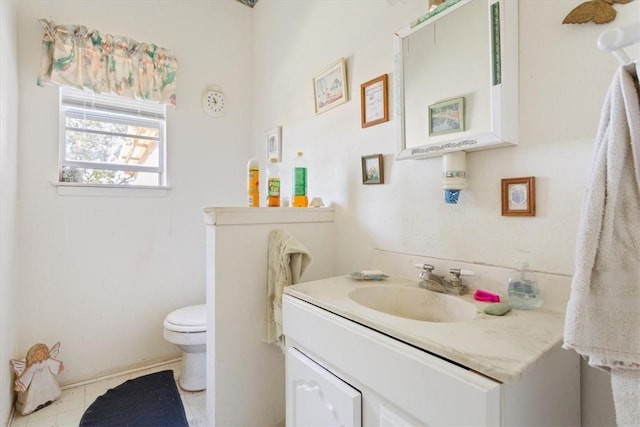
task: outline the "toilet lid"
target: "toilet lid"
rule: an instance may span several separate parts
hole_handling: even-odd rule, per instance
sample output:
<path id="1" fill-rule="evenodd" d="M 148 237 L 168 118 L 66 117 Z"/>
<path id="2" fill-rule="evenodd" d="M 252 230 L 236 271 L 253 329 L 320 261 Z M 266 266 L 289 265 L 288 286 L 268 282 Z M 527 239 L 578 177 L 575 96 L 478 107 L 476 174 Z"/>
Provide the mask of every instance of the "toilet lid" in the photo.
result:
<path id="1" fill-rule="evenodd" d="M 205 331 L 207 322 L 206 315 L 206 305 L 204 304 L 191 306 L 178 309 L 170 313 L 166 318 L 164 323 L 167 328 L 176 331 Z"/>

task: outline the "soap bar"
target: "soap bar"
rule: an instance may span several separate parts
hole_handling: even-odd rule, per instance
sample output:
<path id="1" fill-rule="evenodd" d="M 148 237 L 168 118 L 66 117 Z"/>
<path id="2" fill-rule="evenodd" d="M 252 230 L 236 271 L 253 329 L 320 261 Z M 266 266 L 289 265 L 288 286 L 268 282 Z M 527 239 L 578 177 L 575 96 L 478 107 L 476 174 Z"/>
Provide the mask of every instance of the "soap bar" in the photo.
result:
<path id="1" fill-rule="evenodd" d="M 511 310 L 511 308 L 510 304 L 506 302 L 501 302 L 503 303 L 497 303 L 488 305 L 484 310 L 485 313 L 490 315 L 501 316 L 507 313 Z"/>
<path id="2" fill-rule="evenodd" d="M 361 277 L 367 277 L 380 276 L 385 274 L 380 270 L 363 270 L 359 273 L 363 276 Z"/>

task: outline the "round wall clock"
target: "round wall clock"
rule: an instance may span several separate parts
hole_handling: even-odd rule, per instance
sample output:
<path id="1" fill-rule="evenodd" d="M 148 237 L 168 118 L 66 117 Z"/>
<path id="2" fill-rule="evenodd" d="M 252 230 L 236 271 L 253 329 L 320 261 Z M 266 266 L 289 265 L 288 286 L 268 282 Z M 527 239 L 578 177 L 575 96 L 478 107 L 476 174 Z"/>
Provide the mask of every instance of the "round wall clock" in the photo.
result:
<path id="1" fill-rule="evenodd" d="M 204 94 L 202 98 L 202 106 L 204 110 L 208 115 L 216 117 L 220 116 L 224 113 L 225 105 L 225 100 L 224 95 L 221 91 L 209 89 Z"/>

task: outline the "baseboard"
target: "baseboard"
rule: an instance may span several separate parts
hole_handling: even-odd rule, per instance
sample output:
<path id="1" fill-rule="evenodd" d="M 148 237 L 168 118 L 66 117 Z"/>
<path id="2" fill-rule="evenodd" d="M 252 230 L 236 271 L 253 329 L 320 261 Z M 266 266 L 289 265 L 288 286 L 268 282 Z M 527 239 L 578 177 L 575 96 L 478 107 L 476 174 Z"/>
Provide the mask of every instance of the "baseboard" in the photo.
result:
<path id="1" fill-rule="evenodd" d="M 175 358 L 155 363 L 135 368 L 96 378 L 67 385 L 61 387 L 62 391 L 72 388 L 86 385 L 94 383 L 116 377 L 120 376 L 134 373 L 154 368 L 160 366 L 170 364 L 181 361 L 181 358 Z"/>

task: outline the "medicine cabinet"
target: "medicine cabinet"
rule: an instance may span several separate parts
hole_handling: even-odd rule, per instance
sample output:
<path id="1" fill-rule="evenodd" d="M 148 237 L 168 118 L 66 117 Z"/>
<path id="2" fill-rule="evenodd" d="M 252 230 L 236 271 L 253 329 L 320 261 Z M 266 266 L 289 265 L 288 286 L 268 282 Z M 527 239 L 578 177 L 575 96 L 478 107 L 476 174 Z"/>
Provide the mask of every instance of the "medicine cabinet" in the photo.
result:
<path id="1" fill-rule="evenodd" d="M 448 0 L 437 8 L 396 33 L 394 86 L 395 90 L 395 109 L 399 147 L 398 160 L 436 157 L 452 151 L 471 151 L 516 144 L 518 123 L 518 2 L 511 0 Z"/>

